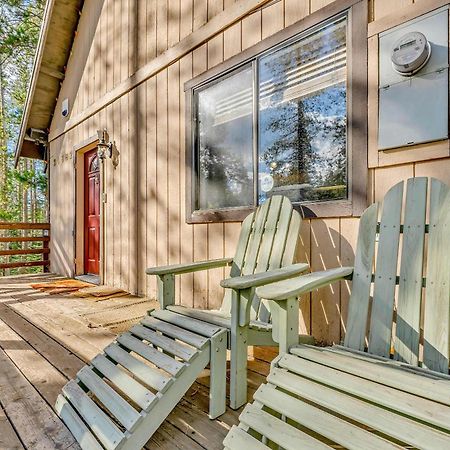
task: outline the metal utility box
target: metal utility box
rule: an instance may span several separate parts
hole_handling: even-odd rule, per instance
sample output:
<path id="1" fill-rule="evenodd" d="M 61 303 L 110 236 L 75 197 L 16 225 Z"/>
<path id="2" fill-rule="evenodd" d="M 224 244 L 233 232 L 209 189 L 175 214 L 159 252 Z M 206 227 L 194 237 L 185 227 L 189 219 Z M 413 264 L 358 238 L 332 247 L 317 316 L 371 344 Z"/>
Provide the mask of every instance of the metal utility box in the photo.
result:
<path id="1" fill-rule="evenodd" d="M 379 116 L 378 149 L 382 150 L 438 140 L 448 138 L 448 101 L 449 89 L 448 70 L 449 60 L 448 37 L 448 6 L 429 13 L 379 35 Z M 397 71 L 392 62 L 392 55 L 400 50 L 407 52 L 419 50 L 419 45 L 415 46 L 414 37 L 424 35 L 430 47 L 431 53 L 419 71 L 408 76 Z M 412 37 L 408 42 L 408 32 Z"/>

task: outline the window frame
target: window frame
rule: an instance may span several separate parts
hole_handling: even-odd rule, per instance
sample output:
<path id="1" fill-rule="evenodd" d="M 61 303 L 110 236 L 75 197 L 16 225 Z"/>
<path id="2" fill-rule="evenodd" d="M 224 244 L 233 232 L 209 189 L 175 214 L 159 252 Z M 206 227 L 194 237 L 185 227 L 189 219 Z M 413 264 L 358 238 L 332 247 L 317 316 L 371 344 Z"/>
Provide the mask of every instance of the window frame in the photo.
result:
<path id="1" fill-rule="evenodd" d="M 367 59 L 367 39 L 368 11 L 367 0 L 338 0 L 315 12 L 223 62 L 213 68 L 185 83 L 186 107 L 185 134 L 186 206 L 186 222 L 190 224 L 199 223 L 230 222 L 241 221 L 257 206 L 207 210 L 196 210 L 197 190 L 197 166 L 195 120 L 196 114 L 194 98 L 195 92 L 219 82 L 237 71 L 249 65 L 254 68 L 253 84 L 254 94 L 257 90 L 257 73 L 256 69 L 258 58 L 273 52 L 305 34 L 311 33 L 323 23 L 343 15 L 347 16 L 347 171 L 348 199 L 314 202 L 294 203 L 294 207 L 305 217 L 340 217 L 359 216 L 367 206 L 367 180 L 368 176 L 367 159 L 367 80 L 368 76 Z M 254 201 L 256 206 L 258 181 L 257 174 L 257 164 L 254 164 Z M 257 119 L 257 109 L 258 97 L 254 95 L 253 108 L 253 116 L 254 126 Z M 253 153 L 258 151 L 258 133 L 253 139 Z M 351 64 L 354 59 L 357 63 Z"/>

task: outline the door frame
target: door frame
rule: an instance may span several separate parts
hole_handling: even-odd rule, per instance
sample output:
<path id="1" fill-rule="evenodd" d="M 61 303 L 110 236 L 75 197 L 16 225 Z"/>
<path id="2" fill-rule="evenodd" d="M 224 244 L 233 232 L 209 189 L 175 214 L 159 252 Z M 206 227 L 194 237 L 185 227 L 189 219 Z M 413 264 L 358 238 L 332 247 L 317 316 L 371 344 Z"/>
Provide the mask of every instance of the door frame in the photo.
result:
<path id="1" fill-rule="evenodd" d="M 84 208 L 85 204 L 84 189 L 85 180 L 84 159 L 86 153 L 96 148 L 98 144 L 98 136 L 91 136 L 91 137 L 75 146 L 73 150 L 73 157 L 75 172 L 75 200 L 74 233 L 73 232 L 75 256 L 74 260 L 75 270 L 75 275 L 81 275 L 85 274 L 84 259 L 85 228 L 85 213 Z M 100 257 L 99 266 L 100 285 L 104 283 L 104 242 L 105 238 L 104 229 L 104 164 L 102 158 L 99 158 L 100 170 L 100 230 L 99 234 L 100 238 L 100 246 L 99 253 Z"/>

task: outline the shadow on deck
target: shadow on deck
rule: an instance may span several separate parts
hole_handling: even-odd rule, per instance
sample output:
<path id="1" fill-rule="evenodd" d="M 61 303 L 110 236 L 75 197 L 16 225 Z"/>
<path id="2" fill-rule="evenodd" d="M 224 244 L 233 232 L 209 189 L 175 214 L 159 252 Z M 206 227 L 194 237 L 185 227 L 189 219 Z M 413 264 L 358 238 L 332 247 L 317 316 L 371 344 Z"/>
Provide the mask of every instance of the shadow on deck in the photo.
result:
<path id="1" fill-rule="evenodd" d="M 77 449 L 78 445 L 54 412 L 53 406 L 63 386 L 70 378 L 74 378 L 78 370 L 114 340 L 115 336 L 139 320 L 146 310 L 156 307 L 156 302 L 129 295 L 96 302 L 86 299 L 62 295 L 51 295 L 32 289 L 30 283 L 52 281 L 58 277 L 51 274 L 0 277 L 0 448 L 15 449 Z M 214 422 L 208 419 L 208 397 L 209 371 L 205 370 L 147 444 L 145 448 L 197 450 L 206 449 L 223 449 L 222 441 L 231 426 L 238 423 L 239 411 L 229 410 Z M 249 362 L 249 398 L 263 381 L 269 370 L 269 364 L 256 359 Z"/>

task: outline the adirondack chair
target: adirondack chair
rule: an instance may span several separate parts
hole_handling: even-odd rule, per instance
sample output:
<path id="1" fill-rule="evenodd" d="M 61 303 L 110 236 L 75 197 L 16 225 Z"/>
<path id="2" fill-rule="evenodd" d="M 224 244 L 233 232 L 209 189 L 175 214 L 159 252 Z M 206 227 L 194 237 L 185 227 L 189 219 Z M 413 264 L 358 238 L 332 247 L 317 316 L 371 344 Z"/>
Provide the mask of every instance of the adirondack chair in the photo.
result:
<path id="1" fill-rule="evenodd" d="M 295 308 L 299 295 L 336 281 L 351 278 L 352 286 L 344 345 L 325 348 L 297 344 L 294 337 L 295 315 L 291 315 L 282 347 L 287 351 L 273 361 L 267 384 L 261 386 L 254 395 L 255 403 L 246 406 L 240 417 L 240 425 L 232 428 L 224 441 L 225 448 L 268 449 L 278 445 L 284 449 L 341 447 L 345 448 L 384 449 L 405 448 L 438 449 L 450 448 L 450 391 L 449 358 L 450 268 L 450 189 L 440 181 L 431 178 L 429 194 L 427 178 L 412 178 L 407 181 L 406 199 L 403 203 L 404 182 L 398 183 L 385 196 L 379 221 L 379 204 L 371 205 L 361 217 L 354 267 L 344 267 L 317 272 L 258 288 L 256 294 L 272 303 L 285 302 Z"/>
<path id="2" fill-rule="evenodd" d="M 226 369 L 227 345 L 231 350 L 231 405 L 236 408 L 246 402 L 246 369 L 248 345 L 275 345 L 285 337 L 277 331 L 278 316 L 285 320 L 286 311 L 276 309 L 272 327 L 270 310 L 253 294 L 257 286 L 299 275 L 308 268 L 308 264 L 291 264 L 294 257 L 301 220 L 286 197 L 273 197 L 244 221 L 235 258 L 147 269 L 147 273 L 158 275 L 160 310 L 153 310 L 137 324 L 119 336 L 64 386 L 56 402 L 55 409 L 83 449 L 134 450 L 141 448 L 158 428 L 208 364 L 211 372 L 209 417 L 214 419 L 226 411 Z M 231 278 L 223 281 L 222 285 L 229 290 L 220 311 L 201 311 L 174 305 L 174 275 L 231 264 Z"/>
<path id="3" fill-rule="evenodd" d="M 272 315 L 265 301 L 261 301 L 255 294 L 256 287 L 279 280 L 286 279 L 304 272 L 308 269 L 308 264 L 304 263 L 293 264 L 301 223 L 301 216 L 293 209 L 289 200 L 282 196 L 273 196 L 246 218 L 243 223 L 234 259 L 229 258 L 152 268 L 147 269 L 147 274 L 158 276 L 158 294 L 161 310 L 153 313 L 156 317 L 175 323 L 180 320 L 180 316 L 186 316 L 204 323 L 213 324 L 228 330 L 228 347 L 231 351 L 230 378 L 230 407 L 236 410 L 247 401 L 247 349 L 249 345 L 270 346 L 277 346 L 280 339 L 277 329 L 278 322 L 274 316 L 274 327 L 271 322 Z M 223 280 L 220 285 L 227 289 L 220 310 L 202 310 L 175 305 L 174 284 L 175 275 L 188 273 L 231 265 L 230 278 Z M 276 316 L 282 316 L 288 312 L 279 308 L 275 312 Z"/>

